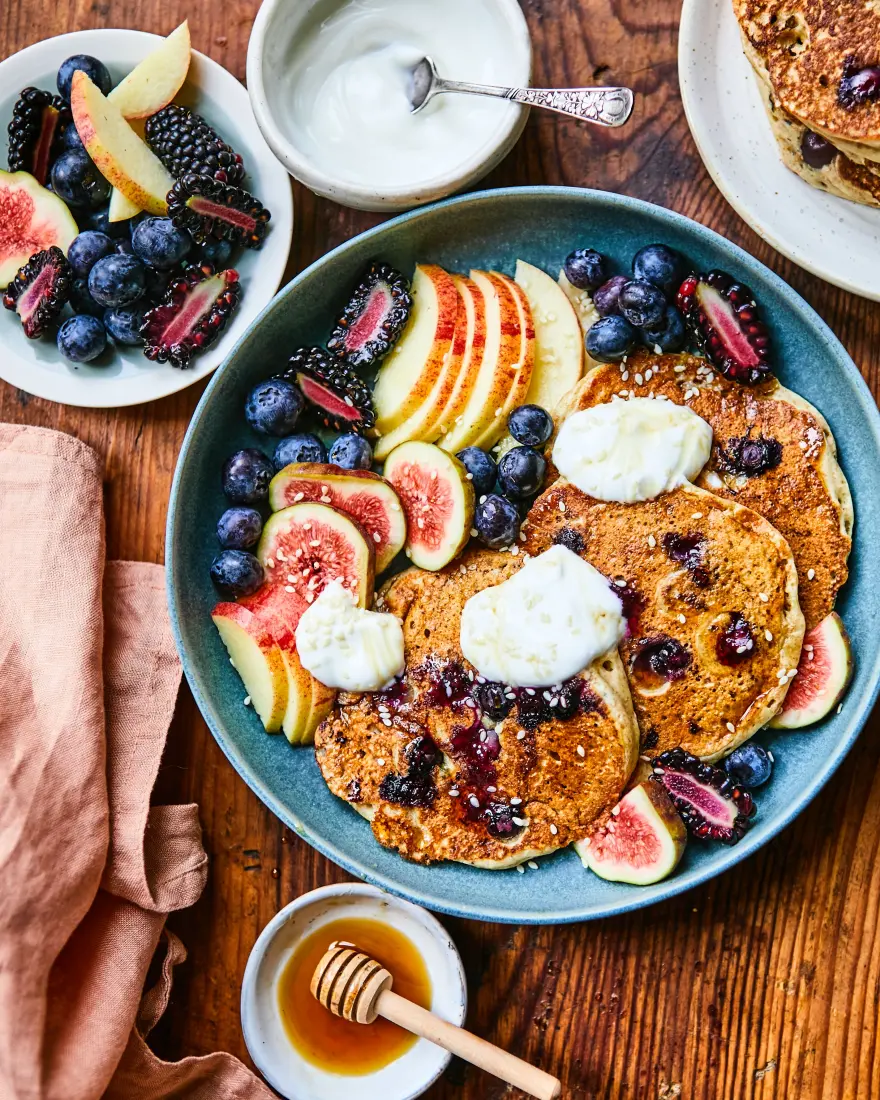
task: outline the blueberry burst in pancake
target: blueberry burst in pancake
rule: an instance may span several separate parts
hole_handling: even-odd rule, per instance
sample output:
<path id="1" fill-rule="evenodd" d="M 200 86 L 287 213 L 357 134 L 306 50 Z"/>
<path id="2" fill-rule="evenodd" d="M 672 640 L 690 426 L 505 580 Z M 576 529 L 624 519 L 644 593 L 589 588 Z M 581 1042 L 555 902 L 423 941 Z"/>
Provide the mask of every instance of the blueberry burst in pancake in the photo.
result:
<path id="1" fill-rule="evenodd" d="M 596 500 L 561 478 L 534 503 L 525 526 L 527 554 L 540 554 L 556 542 L 569 546 L 619 587 L 630 629 L 620 648 L 645 751 L 659 753 L 679 746 L 706 761 L 717 760 L 750 737 L 779 710 L 796 669 L 804 633 L 794 562 L 788 544 L 768 522 L 753 511 L 687 483 L 649 500 L 625 503 Z"/>
<path id="2" fill-rule="evenodd" d="M 341 694 L 336 708 L 316 733 L 316 756 L 329 788 L 369 819 L 378 842 L 415 861 L 456 860 L 487 869 L 502 869 L 550 852 L 586 836 L 606 820 L 624 790 L 638 756 L 638 731 L 618 653 L 612 649 L 570 680 L 549 689 L 512 688 L 482 679 L 463 656 L 460 638 L 461 613 L 470 597 L 510 578 L 520 567 L 519 557 L 482 550 L 466 552 L 456 563 L 434 573 L 412 569 L 389 581 L 377 606 L 395 614 L 403 624 L 406 666 L 404 676 L 387 692 Z"/>
<path id="3" fill-rule="evenodd" d="M 691 409 L 714 429 L 712 454 L 696 483 L 717 495 L 746 506 L 768 519 L 789 544 L 797 568 L 800 605 L 809 631 L 825 618 L 834 607 L 837 593 L 847 579 L 853 515 L 850 491 L 837 459 L 835 442 L 827 422 L 813 406 L 772 378 L 752 389 L 724 379 L 706 360 L 684 354 L 658 355 L 644 351 L 628 358 L 627 362 L 596 367 L 571 392 L 557 413 L 557 421 L 575 412 L 606 403 L 615 396 L 662 397 Z"/>

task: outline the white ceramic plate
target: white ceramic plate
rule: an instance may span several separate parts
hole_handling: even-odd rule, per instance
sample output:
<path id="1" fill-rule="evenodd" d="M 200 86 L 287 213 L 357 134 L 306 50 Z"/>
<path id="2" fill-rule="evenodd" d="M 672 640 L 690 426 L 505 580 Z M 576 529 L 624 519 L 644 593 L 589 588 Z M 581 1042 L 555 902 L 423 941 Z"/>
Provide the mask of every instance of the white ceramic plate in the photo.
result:
<path id="1" fill-rule="evenodd" d="M 293 222 L 292 194 L 288 174 L 271 152 L 255 123 L 246 89 L 220 65 L 194 50 L 188 78 L 175 101 L 195 108 L 243 156 L 247 172 L 246 185 L 272 212 L 271 226 L 261 251 L 239 250 L 232 262 L 241 275 L 243 294 L 239 307 L 218 343 L 194 360 L 194 367 L 183 371 L 147 360 L 138 348 L 117 348 L 101 357 L 102 367 L 67 362 L 58 352 L 54 340 L 47 336 L 33 342 L 25 339 L 16 315 L 0 308 L 0 377 L 31 394 L 57 402 L 84 407 L 121 407 L 154 400 L 179 391 L 212 373 L 273 296 L 281 283 L 291 241 Z M 5 168 L 5 132 L 21 88 L 31 85 L 56 92 L 56 72 L 63 59 L 84 52 L 104 61 L 116 83 L 162 41 L 160 36 L 134 30 L 108 29 L 76 32 L 48 39 L 29 47 L 0 63 L 0 129 L 4 146 L 1 163 Z"/>
<path id="2" fill-rule="evenodd" d="M 782 164 L 761 97 L 758 83 L 741 45 L 739 28 L 730 0 L 684 0 L 679 37 L 679 74 L 682 97 L 690 128 L 701 156 L 716 185 L 744 220 L 776 249 L 807 270 L 844 289 L 880 301 L 880 211 L 827 194 L 807 184 Z"/>

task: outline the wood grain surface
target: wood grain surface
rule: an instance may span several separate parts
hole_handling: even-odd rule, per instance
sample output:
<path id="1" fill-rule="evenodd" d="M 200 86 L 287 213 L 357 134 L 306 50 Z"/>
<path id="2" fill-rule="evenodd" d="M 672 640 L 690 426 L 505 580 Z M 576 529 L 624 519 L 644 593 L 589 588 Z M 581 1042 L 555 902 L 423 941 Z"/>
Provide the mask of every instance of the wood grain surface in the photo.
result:
<path id="1" fill-rule="evenodd" d="M 453 919 L 447 922 L 463 954 L 469 976 L 471 1029 L 562 1077 L 569 1098 L 860 1098 L 880 1096 L 880 1048 L 876 1039 L 880 993 L 880 770 L 880 740 L 874 719 L 829 787 L 795 823 L 757 856 L 704 887 L 638 914 L 575 926 L 516 928 Z M 710 181 L 691 139 L 680 103 L 676 61 L 678 0 L 522 0 L 534 41 L 536 84 L 626 83 L 638 92 L 632 124 L 622 131 L 604 132 L 535 112 L 517 148 L 484 185 L 547 183 L 594 186 L 643 198 L 679 211 L 723 233 L 774 269 L 818 310 L 846 346 L 876 394 L 880 378 L 880 307 L 823 283 L 778 255 L 739 219 Z M 172 1003 L 154 1041 L 168 1059 L 225 1049 L 247 1059 L 239 1024 L 239 986 L 248 953 L 260 929 L 281 905 L 306 890 L 347 876 L 283 827 L 233 773 L 183 687 L 156 799 L 198 802 L 212 868 L 201 902 L 169 922 L 188 947 L 190 960 L 178 970 Z M 54 405 L 0 383 L 0 419 L 54 427 L 83 439 L 106 457 L 109 554 L 162 562 L 166 504 L 177 453 L 202 385 L 148 406 L 93 412 Z M 244 79 L 247 40 L 257 0 L 192 0 L 185 8 L 165 0 L 8 0 L 0 6 L 0 57 L 43 37 L 85 27 L 122 26 L 168 33 L 186 14 L 195 46 Z M 289 272 L 296 273 L 333 246 L 381 220 L 316 198 L 296 184 L 296 231 Z M 492 1098 L 513 1094 L 487 1075 L 455 1063 L 430 1093 L 431 1100 Z"/>

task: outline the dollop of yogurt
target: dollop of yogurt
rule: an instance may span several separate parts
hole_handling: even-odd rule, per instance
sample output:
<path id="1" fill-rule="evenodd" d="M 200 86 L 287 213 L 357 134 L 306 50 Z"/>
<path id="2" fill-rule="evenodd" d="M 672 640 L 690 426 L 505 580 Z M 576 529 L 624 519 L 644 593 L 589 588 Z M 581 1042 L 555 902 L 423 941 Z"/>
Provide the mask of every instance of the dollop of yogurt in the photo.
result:
<path id="1" fill-rule="evenodd" d="M 376 691 L 385 687 L 405 670 L 403 631 L 399 620 L 392 614 L 375 612 L 359 608 L 351 595 L 337 579 L 328 584 L 301 617 L 295 633 L 297 651 L 303 667 L 325 686 L 348 691 Z"/>
<path id="2" fill-rule="evenodd" d="M 552 452 L 553 462 L 561 474 L 578 488 L 595 499 L 629 503 L 652 499 L 696 478 L 710 456 L 713 434 L 709 424 L 687 407 L 664 400 L 633 398 L 628 400 L 617 400 L 574 413 L 562 425 Z"/>
<path id="3" fill-rule="evenodd" d="M 619 643 L 626 629 L 621 602 L 601 573 L 566 547 L 558 545 L 527 561 L 517 573 L 501 584 L 479 592 L 466 602 L 461 616 L 460 641 L 464 656 L 485 678 L 514 686 L 552 686 L 578 674 L 597 658 Z"/>

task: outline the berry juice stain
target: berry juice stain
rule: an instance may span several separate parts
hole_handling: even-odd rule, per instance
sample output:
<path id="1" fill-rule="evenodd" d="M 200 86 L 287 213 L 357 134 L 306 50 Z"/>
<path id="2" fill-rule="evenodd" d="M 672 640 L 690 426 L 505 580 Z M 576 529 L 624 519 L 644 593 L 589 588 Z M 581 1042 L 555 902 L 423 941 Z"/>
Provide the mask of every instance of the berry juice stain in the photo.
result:
<path id="1" fill-rule="evenodd" d="M 284 1030 L 291 1044 L 306 1061 L 328 1072 L 348 1076 L 361 1076 L 375 1072 L 401 1057 L 416 1043 L 416 1036 L 380 1017 L 372 1025 L 366 1026 L 339 1018 L 318 1003 L 310 991 L 311 978 L 322 957 L 334 941 L 345 941 L 355 944 L 359 950 L 378 961 L 393 975 L 395 992 L 430 1010 L 432 997 L 431 981 L 424 960 L 410 939 L 398 930 L 378 920 L 350 917 L 331 921 L 322 925 L 299 943 L 284 968 L 278 983 L 277 1004 Z"/>

